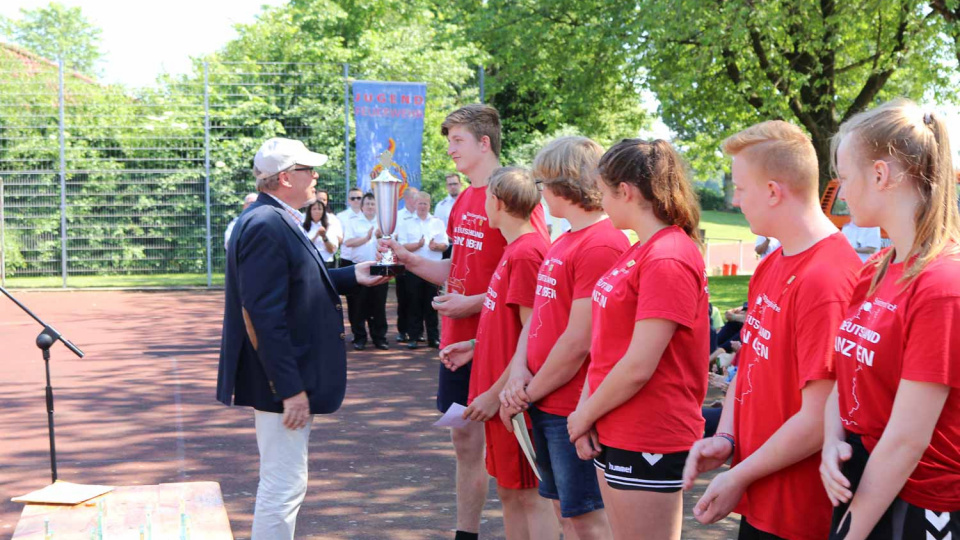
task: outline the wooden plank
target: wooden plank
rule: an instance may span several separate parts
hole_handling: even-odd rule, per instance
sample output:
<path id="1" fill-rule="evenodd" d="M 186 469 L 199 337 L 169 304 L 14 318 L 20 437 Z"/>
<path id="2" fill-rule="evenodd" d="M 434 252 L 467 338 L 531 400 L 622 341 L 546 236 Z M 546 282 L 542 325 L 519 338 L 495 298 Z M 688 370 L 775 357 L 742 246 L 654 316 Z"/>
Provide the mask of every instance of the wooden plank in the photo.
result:
<path id="1" fill-rule="evenodd" d="M 187 537 L 192 539 L 229 540 L 233 539 L 219 484 L 215 482 L 191 482 L 141 486 L 117 487 L 114 491 L 76 506 L 26 505 L 13 536 L 14 540 L 44 540 L 44 519 L 48 519 L 54 539 L 68 539 L 89 540 L 97 525 L 98 519 L 102 521 L 104 538 L 138 540 L 140 528 L 151 532 L 154 539 L 181 538 L 181 500 L 189 533 Z M 103 503 L 102 518 L 100 507 Z"/>

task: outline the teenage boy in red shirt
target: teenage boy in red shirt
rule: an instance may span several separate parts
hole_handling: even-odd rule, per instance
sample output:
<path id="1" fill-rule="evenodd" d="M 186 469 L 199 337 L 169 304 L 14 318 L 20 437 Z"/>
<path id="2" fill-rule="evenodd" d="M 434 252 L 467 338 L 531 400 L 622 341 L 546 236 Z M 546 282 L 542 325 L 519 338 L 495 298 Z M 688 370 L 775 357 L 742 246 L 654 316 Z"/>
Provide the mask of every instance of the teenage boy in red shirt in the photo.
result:
<path id="1" fill-rule="evenodd" d="M 700 523 L 714 523 L 734 510 L 742 515 L 739 539 L 822 539 L 828 536 L 832 508 L 818 476 L 819 454 L 823 439 L 824 406 L 835 377 L 832 367 L 833 345 L 861 260 L 820 209 L 818 197 L 818 162 L 811 141 L 798 127 L 779 120 L 760 123 L 723 141 L 723 150 L 733 157 L 734 206 L 739 206 L 755 234 L 778 238 L 782 246 L 763 260 L 750 281 L 747 318 L 743 329 L 738 374 L 729 388 L 717 435 L 697 442 L 691 450 L 684 471 L 684 487 L 689 490 L 698 474 L 719 467 L 732 455 L 732 469 L 715 477 L 693 511 Z"/>
<path id="2" fill-rule="evenodd" d="M 465 418 L 484 423 L 487 472 L 496 479 L 498 494 L 502 503 L 506 538 L 511 539 L 556 539 L 559 533 L 558 524 L 550 504 L 536 493 L 538 482 L 516 439 L 496 417 L 500 406 L 499 395 L 509 375 L 508 367 L 524 324 L 532 311 L 538 269 L 548 248 L 547 240 L 529 223 L 531 215 L 541 198 L 528 171 L 522 168 L 506 167 L 497 170 L 489 180 L 486 197 L 486 213 L 492 226 L 500 230 L 509 243 L 489 283 L 480 318 L 476 340 L 459 342 L 448 346 L 440 352 L 441 361 L 452 372 L 472 362 L 469 398 L 470 405 L 464 413 Z"/>
<path id="3" fill-rule="evenodd" d="M 448 115 L 441 126 L 441 132 L 448 140 L 448 154 L 455 162 L 457 170 L 469 178 L 471 185 L 457 199 L 451 211 L 446 234 L 451 238 L 452 254 L 450 259 L 435 261 L 415 256 L 394 241 L 388 243 L 407 270 L 437 285 L 446 284 L 446 293 L 435 298 L 434 307 L 442 317 L 441 349 L 451 344 L 475 338 L 481 310 L 489 282 L 507 244 L 503 235 L 490 225 L 485 210 L 487 183 L 491 175 L 499 166 L 501 125 L 498 112 L 492 107 L 480 104 L 464 106 Z M 483 425 L 477 422 L 463 428 L 451 428 L 451 434 L 457 461 L 457 525 L 456 540 L 472 540 L 478 537 L 480 518 L 488 490 L 488 478 L 484 468 L 484 440 Z M 467 404 L 471 366 L 452 371 L 440 364 L 437 404 L 438 411 L 444 412 L 454 403 Z M 531 224 L 543 237 L 548 237 L 542 206 L 538 204 L 531 215 Z"/>
<path id="4" fill-rule="evenodd" d="M 548 144 L 535 158 L 533 174 L 554 216 L 567 219 L 573 228 L 554 241 L 539 270 L 533 314 L 525 326 L 512 363 L 510 379 L 501 397 L 501 417 L 505 420 L 518 410 L 529 407 L 541 480 L 539 491 L 542 497 L 554 500 L 568 537 L 574 532 L 580 539 L 609 538 L 610 530 L 592 461 L 580 459 L 567 433 L 567 417 L 577 406 L 586 375 L 591 341 L 591 299 L 594 285 L 629 246 L 626 236 L 612 225 L 601 208 L 597 166 L 603 151 L 599 145 L 585 137 L 563 137 Z"/>

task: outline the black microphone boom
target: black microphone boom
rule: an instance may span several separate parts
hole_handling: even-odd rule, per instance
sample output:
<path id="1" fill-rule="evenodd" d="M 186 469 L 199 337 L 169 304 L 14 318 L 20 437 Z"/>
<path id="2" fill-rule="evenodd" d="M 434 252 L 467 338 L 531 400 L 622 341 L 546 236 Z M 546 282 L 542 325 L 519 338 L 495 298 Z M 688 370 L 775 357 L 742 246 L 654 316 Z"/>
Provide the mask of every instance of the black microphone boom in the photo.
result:
<path id="1" fill-rule="evenodd" d="M 50 348 L 58 340 L 80 358 L 84 358 L 84 353 L 55 329 L 46 323 L 13 296 L 4 288 L 0 285 L 0 291 L 44 328 L 36 339 L 36 346 L 41 349 L 43 359 L 45 364 L 46 380 L 45 396 L 46 400 L 50 449 L 51 471 L 52 481 L 57 482 L 57 472 L 54 425 L 53 415 L 54 411 L 54 401 L 49 362 L 50 358 Z"/>

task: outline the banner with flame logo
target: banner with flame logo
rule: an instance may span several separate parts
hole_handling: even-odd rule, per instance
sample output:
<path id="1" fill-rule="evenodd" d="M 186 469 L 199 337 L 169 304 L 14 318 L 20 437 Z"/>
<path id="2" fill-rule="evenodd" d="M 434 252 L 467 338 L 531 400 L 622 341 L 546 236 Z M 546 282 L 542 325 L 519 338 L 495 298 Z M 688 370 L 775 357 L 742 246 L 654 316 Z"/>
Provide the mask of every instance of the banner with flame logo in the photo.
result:
<path id="1" fill-rule="evenodd" d="M 354 81 L 352 86 L 354 99 L 354 112 L 356 127 L 356 147 L 357 187 L 366 192 L 370 190 L 370 182 L 387 166 L 392 175 L 404 181 L 403 190 L 409 185 L 419 188 L 421 184 L 421 163 L 426 93 L 426 83 L 364 81 Z"/>

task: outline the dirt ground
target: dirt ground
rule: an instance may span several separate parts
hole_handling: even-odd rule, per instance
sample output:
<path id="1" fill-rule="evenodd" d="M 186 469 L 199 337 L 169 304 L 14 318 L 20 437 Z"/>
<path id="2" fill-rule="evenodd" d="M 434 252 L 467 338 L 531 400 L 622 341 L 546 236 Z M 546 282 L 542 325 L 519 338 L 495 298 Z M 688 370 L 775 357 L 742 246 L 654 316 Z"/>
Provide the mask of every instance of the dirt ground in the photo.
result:
<path id="1" fill-rule="evenodd" d="M 71 339 L 88 355 L 80 361 L 59 343 L 53 347 L 51 365 L 56 404 L 56 436 L 60 479 L 78 483 L 128 485 L 205 480 L 220 482 L 235 537 L 249 538 L 257 479 L 257 454 L 251 410 L 226 407 L 215 401 L 215 392 L 223 291 L 153 292 L 58 291 L 16 293 L 22 301 Z M 439 416 L 434 406 L 437 369 L 436 350 L 395 347 L 388 351 L 350 352 L 347 397 L 339 413 L 316 417 L 311 438 L 309 489 L 298 520 L 297 538 L 452 538 L 455 522 L 454 455 L 447 431 L 430 426 Z M 33 341 L 40 329 L 13 304 L 0 297 L 0 421 L 5 428 L 0 436 L 0 538 L 12 536 L 22 507 L 9 499 L 50 483 L 43 363 Z M 684 539 L 735 539 L 738 520 L 732 516 L 711 527 L 698 526 L 689 510 L 707 485 L 704 478 L 685 497 Z M 503 538 L 501 510 L 492 485 L 480 532 L 483 538 Z"/>

